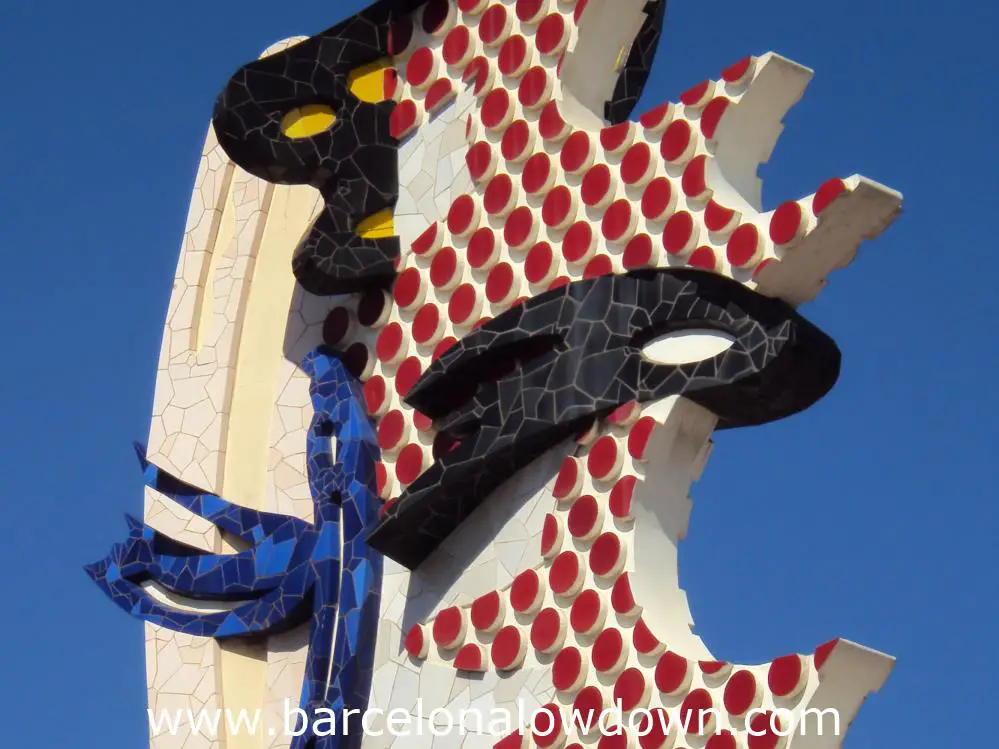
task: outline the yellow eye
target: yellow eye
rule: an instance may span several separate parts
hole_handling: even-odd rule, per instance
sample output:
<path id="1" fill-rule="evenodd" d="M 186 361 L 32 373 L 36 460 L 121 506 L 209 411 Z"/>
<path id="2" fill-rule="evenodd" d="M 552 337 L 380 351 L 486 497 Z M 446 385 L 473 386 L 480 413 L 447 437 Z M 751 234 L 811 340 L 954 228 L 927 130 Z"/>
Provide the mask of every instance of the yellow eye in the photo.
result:
<path id="1" fill-rule="evenodd" d="M 347 81 L 349 90 L 358 100 L 370 103 L 379 103 L 392 97 L 387 88 L 387 79 L 386 72 L 394 68 L 392 60 L 385 58 L 360 67 L 350 72 Z"/>
<path id="2" fill-rule="evenodd" d="M 355 232 L 358 236 L 372 239 L 394 237 L 394 219 L 392 209 L 386 209 L 373 214 L 362 221 L 355 227 Z"/>
<path id="3" fill-rule="evenodd" d="M 331 128 L 336 123 L 336 117 L 334 111 L 330 106 L 322 104 L 314 104 L 296 108 L 284 115 L 280 125 L 282 135 L 292 139 L 299 139 L 310 138 Z"/>

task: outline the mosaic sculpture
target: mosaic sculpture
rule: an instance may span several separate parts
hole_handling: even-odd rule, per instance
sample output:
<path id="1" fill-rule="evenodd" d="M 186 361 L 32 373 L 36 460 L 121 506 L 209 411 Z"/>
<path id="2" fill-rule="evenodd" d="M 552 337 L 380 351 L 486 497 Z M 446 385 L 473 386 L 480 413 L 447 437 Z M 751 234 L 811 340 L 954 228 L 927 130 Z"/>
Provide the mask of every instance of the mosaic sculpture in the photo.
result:
<path id="1" fill-rule="evenodd" d="M 547 707 L 551 715 L 592 715 L 617 702 L 626 714 L 647 710 L 676 719 L 716 707 L 711 725 L 669 727 L 651 720 L 641 732 L 476 728 L 458 738 L 421 737 L 426 746 L 583 747 L 806 749 L 839 746 L 842 736 L 810 736 L 774 718 L 780 708 L 829 705 L 848 721 L 891 670 L 892 658 L 842 640 L 754 667 L 717 661 L 694 633 L 675 565 L 690 509 L 687 491 L 708 458 L 712 430 L 758 425 L 803 411 L 833 388 L 841 358 L 833 341 L 795 311 L 898 214 L 900 195 L 861 177 L 829 180 L 813 195 L 763 212 L 757 170 L 774 148 L 784 114 L 805 90 L 811 72 L 773 53 L 744 59 L 635 121 L 629 119 L 648 78 L 664 20 L 665 0 L 383 0 L 320 34 L 279 44 L 232 76 L 218 100 L 201 163 L 166 327 L 148 449 L 139 448 L 147 486 L 145 521 L 129 518 L 129 538 L 87 571 L 119 606 L 146 621 L 150 709 L 252 709 L 273 718 L 289 698 L 302 708 L 296 733 L 152 735 L 152 747 L 407 747 L 417 740 L 380 733 L 349 711 L 402 709 Z M 321 710 L 346 717 L 352 730 L 325 734 L 314 729 Z"/>

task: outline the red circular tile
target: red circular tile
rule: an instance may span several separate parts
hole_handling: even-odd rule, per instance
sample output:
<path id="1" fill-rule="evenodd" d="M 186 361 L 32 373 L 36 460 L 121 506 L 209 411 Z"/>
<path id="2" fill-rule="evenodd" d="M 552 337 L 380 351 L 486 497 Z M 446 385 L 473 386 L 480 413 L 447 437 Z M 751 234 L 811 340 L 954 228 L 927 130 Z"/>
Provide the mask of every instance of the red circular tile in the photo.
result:
<path id="1" fill-rule="evenodd" d="M 637 486 L 638 480 L 635 476 L 625 476 L 618 480 L 610 492 L 609 507 L 611 512 L 614 517 L 621 519 L 632 519 L 631 507 L 635 490 Z"/>
<path id="2" fill-rule="evenodd" d="M 516 5 L 516 13 L 519 20 L 524 23 L 530 24 L 538 21 L 549 5 L 549 0 L 517 0 Z"/>
<path id="3" fill-rule="evenodd" d="M 362 380 L 366 380 L 373 373 L 374 361 L 367 347 L 364 343 L 358 342 L 351 345 L 346 349 L 341 357 L 347 369 L 356 377 Z"/>
<path id="4" fill-rule="evenodd" d="M 447 288 L 451 286 L 459 274 L 459 263 L 456 251 L 450 247 L 443 247 L 436 255 L 431 264 L 429 274 L 431 282 L 436 288 Z"/>
<path id="5" fill-rule="evenodd" d="M 548 653 L 560 647 L 564 641 L 566 630 L 564 618 L 558 609 L 550 607 L 540 611 L 532 624 L 531 633 L 531 643 L 534 648 L 544 653 Z"/>
<path id="6" fill-rule="evenodd" d="M 630 578 L 628 573 L 623 573 L 617 578 L 612 589 L 611 598 L 611 604 L 615 611 L 623 616 L 634 616 L 638 614 L 640 610 L 635 600 L 630 583 Z"/>
<path id="7" fill-rule="evenodd" d="M 479 25 L 479 37 L 487 46 L 495 46 L 501 43 L 509 32 L 511 27 L 511 19 L 505 7 L 498 4 L 492 4 L 483 15 Z"/>
<path id="8" fill-rule="evenodd" d="M 615 682 L 613 694 L 615 703 L 620 703 L 622 711 L 630 711 L 640 707 L 647 707 L 650 695 L 649 685 L 641 669 L 632 667 L 625 669 Z"/>
<path id="9" fill-rule="evenodd" d="M 516 284 L 517 280 L 512 267 L 509 263 L 504 262 L 498 264 L 489 274 L 486 283 L 486 295 L 489 301 L 494 304 L 501 304 L 509 300 L 517 291 Z"/>
<path id="10" fill-rule="evenodd" d="M 463 646 L 456 656 L 453 665 L 458 670 L 473 672 L 481 672 L 485 670 L 485 659 L 483 647 L 477 643 L 469 643 Z"/>
<path id="11" fill-rule="evenodd" d="M 709 189 L 706 183 L 706 174 L 707 156 L 702 154 L 694 158 L 685 168 L 681 180 L 681 185 L 684 192 L 689 198 L 699 200 L 706 199 L 709 195 Z"/>
<path id="12" fill-rule="evenodd" d="M 620 471 L 623 456 L 618 444 L 614 437 L 608 435 L 600 438 L 591 449 L 587 457 L 587 467 L 590 474 L 597 480 L 613 480 Z"/>
<path id="13" fill-rule="evenodd" d="M 635 133 L 633 123 L 629 121 L 626 121 L 615 125 L 603 128 L 600 133 L 600 141 L 603 148 L 607 151 L 613 153 L 619 152 L 630 146 L 634 139 Z"/>
<path id="14" fill-rule="evenodd" d="M 554 687 L 560 692 L 572 692 L 578 689 L 585 677 L 586 671 L 586 664 L 580 651 L 574 647 L 566 647 L 560 651 L 554 660 L 552 670 L 552 679 Z"/>
<path id="15" fill-rule="evenodd" d="M 393 295 L 396 303 L 400 307 L 407 310 L 412 309 L 422 304 L 425 297 L 425 289 L 420 271 L 415 268 L 408 268 L 397 276 L 393 288 Z"/>
<path id="16" fill-rule="evenodd" d="M 731 102 L 726 97 L 717 97 L 710 102 L 705 106 L 700 119 L 700 124 L 701 132 L 708 141 L 713 140 L 718 126 L 726 110 Z"/>
<path id="17" fill-rule="evenodd" d="M 504 132 L 501 143 L 501 151 L 504 158 L 508 161 L 519 162 L 530 152 L 533 146 L 534 136 L 529 124 L 523 120 L 515 120 Z"/>
<path id="18" fill-rule="evenodd" d="M 705 208 L 703 219 L 707 229 L 712 232 L 726 232 L 733 228 L 738 219 L 738 212 L 732 209 L 726 208 L 722 206 L 713 200 L 709 200 Z"/>
<path id="19" fill-rule="evenodd" d="M 637 216 L 633 213 L 630 199 L 620 199 L 613 202 L 608 208 L 602 220 L 601 226 L 604 237 L 610 242 L 624 242 L 629 240 L 633 234 L 637 225 Z"/>
<path id="20" fill-rule="evenodd" d="M 726 730 L 721 730 L 711 735 L 708 739 L 705 745 L 705 749 L 738 749 L 739 745 L 735 735 Z"/>
<path id="21" fill-rule="evenodd" d="M 804 214 L 801 207 L 797 202 L 790 201 L 784 203 L 777 208 L 772 216 L 769 229 L 771 240 L 776 244 L 781 245 L 788 244 L 800 238 L 805 227 Z"/>
<path id="22" fill-rule="evenodd" d="M 614 179 L 609 167 L 604 164 L 597 164 L 589 169 L 583 179 L 581 186 L 582 201 L 588 206 L 595 207 L 609 202 L 613 195 Z"/>
<path id="23" fill-rule="evenodd" d="M 533 209 L 529 206 L 520 206 L 512 211 L 507 220 L 504 227 L 504 239 L 509 246 L 516 250 L 521 250 L 532 244 L 537 234 L 538 227 L 535 223 Z"/>
<path id="24" fill-rule="evenodd" d="M 563 533 L 561 523 L 555 515 L 550 513 L 546 515 L 541 536 L 541 552 L 543 557 L 547 558 L 552 556 L 560 551 Z"/>
<path id="25" fill-rule="evenodd" d="M 496 175 L 489 183 L 485 191 L 483 199 L 483 206 L 487 214 L 494 216 L 506 216 L 513 208 L 518 196 L 516 187 L 508 174 L 502 173 Z"/>
<path id="26" fill-rule="evenodd" d="M 663 240 L 664 247 L 669 254 L 676 256 L 681 256 L 691 251 L 697 241 L 699 232 L 693 216 L 688 211 L 680 211 L 673 214 L 667 222 L 664 229 Z"/>
<path id="27" fill-rule="evenodd" d="M 407 82 L 415 88 L 420 89 L 427 87 L 436 77 L 438 67 L 437 60 L 429 47 L 422 47 L 414 52 L 407 63 L 405 73 Z"/>
<path id="28" fill-rule="evenodd" d="M 560 113 L 557 102 L 551 101 L 542 109 L 538 123 L 540 133 L 543 139 L 550 141 L 560 141 L 566 138 L 569 134 L 571 129 Z"/>
<path id="29" fill-rule="evenodd" d="M 453 21 L 453 7 L 450 0 L 430 0 L 423 6 L 422 23 L 425 32 L 432 35 L 437 35 L 443 33 Z"/>
<path id="30" fill-rule="evenodd" d="M 721 74 L 722 79 L 729 83 L 738 83 L 749 73 L 755 58 L 751 56 L 747 56 L 730 66 L 724 69 Z"/>
<path id="31" fill-rule="evenodd" d="M 391 451 L 400 445 L 408 435 L 408 427 L 403 413 L 397 409 L 387 413 L 378 424 L 377 433 L 378 444 L 382 450 Z"/>
<path id="32" fill-rule="evenodd" d="M 442 243 L 443 235 L 439 230 L 438 223 L 432 224 L 412 243 L 411 248 L 414 253 L 421 256 L 428 256 L 432 255 L 438 251 Z"/>
<path id="33" fill-rule="evenodd" d="M 391 323 L 381 330 L 377 340 L 375 348 L 376 354 L 379 360 L 386 363 L 391 362 L 399 358 L 400 354 L 403 350 L 405 341 L 405 334 L 401 326 L 397 323 Z"/>
<path id="34" fill-rule="evenodd" d="M 393 480 L 388 473 L 384 463 L 380 461 L 375 464 L 376 491 L 379 497 L 386 498 L 391 492 Z M 389 504 L 387 501 L 382 510 L 382 515 L 389 509 Z"/>
<path id="35" fill-rule="evenodd" d="M 458 326 L 470 325 L 481 314 L 482 300 L 475 285 L 468 283 L 461 285 L 456 289 L 448 303 L 448 313 L 450 321 Z"/>
<path id="36" fill-rule="evenodd" d="M 571 279 L 567 276 L 559 276 L 552 281 L 549 285 L 548 289 L 549 291 L 568 286 L 571 282 Z"/>
<path id="37" fill-rule="evenodd" d="M 411 100 L 405 100 L 397 104 L 390 115 L 390 120 L 389 124 L 390 134 L 395 140 L 401 140 L 411 133 L 420 124 L 420 116 L 419 111 L 415 103 Z"/>
<path id="38" fill-rule="evenodd" d="M 633 633 L 633 645 L 638 652 L 645 655 L 653 655 L 662 652 L 665 646 L 653 634 L 641 618 L 636 624 Z"/>
<path id="39" fill-rule="evenodd" d="M 452 101 L 455 97 L 457 93 L 454 88 L 452 82 L 446 78 L 440 78 L 431 85 L 428 90 L 425 99 L 424 105 L 427 112 L 434 113 L 440 110 Z"/>
<path id="40" fill-rule="evenodd" d="M 644 128 L 653 132 L 658 132 L 666 127 L 672 114 L 672 106 L 669 102 L 656 107 L 644 114 L 639 118 L 639 122 Z"/>
<path id="41" fill-rule="evenodd" d="M 447 34 L 442 46 L 442 55 L 445 62 L 451 66 L 458 66 L 463 65 L 469 61 L 474 52 L 474 47 L 468 26 L 458 25 Z"/>
<path id="42" fill-rule="evenodd" d="M 573 596 L 578 591 L 583 579 L 583 569 L 578 555 L 573 551 L 563 551 L 554 561 L 549 572 L 549 585 L 557 595 Z"/>
<path id="43" fill-rule="evenodd" d="M 410 18 L 406 16 L 399 17 L 390 24 L 388 32 L 387 49 L 389 55 L 394 56 L 402 55 L 408 48 L 413 38 L 414 27 Z"/>
<path id="44" fill-rule="evenodd" d="M 544 284 L 550 281 L 557 271 L 557 266 L 551 246 L 545 242 L 537 244 L 528 252 L 524 268 L 525 275 L 528 281 L 533 284 Z"/>
<path id="45" fill-rule="evenodd" d="M 687 735 L 707 735 L 713 732 L 715 727 L 714 706 L 710 693 L 705 689 L 699 688 L 691 691 L 685 698 L 679 710 L 679 714 L 682 724 L 687 726 Z"/>
<path id="46" fill-rule="evenodd" d="M 579 221 L 569 228 L 563 239 L 562 254 L 569 263 L 585 263 L 592 255 L 596 247 L 595 236 L 589 222 Z"/>
<path id="47" fill-rule="evenodd" d="M 326 345 L 336 347 L 350 336 L 352 327 L 352 319 L 349 310 L 343 307 L 336 307 L 330 311 L 324 322 L 322 332 L 323 341 Z"/>
<path id="48" fill-rule="evenodd" d="M 599 525 L 602 520 L 602 509 L 600 503 L 591 495 L 586 495 L 579 498 L 573 505 L 569 513 L 567 523 L 569 531 L 574 537 L 585 540 L 593 538 L 599 530 Z"/>
<path id="49" fill-rule="evenodd" d="M 407 486 L 417 479 L 425 469 L 425 454 L 423 448 L 417 444 L 409 444 L 401 450 L 395 465 L 396 477 L 402 485 Z"/>
<path id="50" fill-rule="evenodd" d="M 610 424 L 624 427 L 629 426 L 635 422 L 641 413 L 641 409 L 636 401 L 629 401 L 616 409 L 608 415 L 607 419 Z"/>
<path id="51" fill-rule="evenodd" d="M 415 624 L 409 631 L 406 636 L 404 642 L 404 646 L 410 656 L 417 659 L 423 659 L 427 657 L 429 641 L 425 634 L 421 625 Z"/>
<path id="52" fill-rule="evenodd" d="M 526 651 L 526 642 L 523 636 L 516 626 L 508 625 L 498 632 L 491 646 L 491 659 L 495 667 L 500 670 L 508 670 L 516 668 L 523 662 Z"/>
<path id="53" fill-rule="evenodd" d="M 708 271 L 717 272 L 720 266 L 719 260 L 715 252 L 711 247 L 705 246 L 701 246 L 694 251 L 688 258 L 688 263 L 689 267 L 695 268 Z"/>
<path id="54" fill-rule="evenodd" d="M 807 675 L 802 658 L 797 654 L 777 658 L 771 663 L 768 673 L 768 687 L 773 694 L 778 697 L 787 697 L 797 694 L 803 686 Z"/>
<path id="55" fill-rule="evenodd" d="M 651 181 L 645 189 L 641 203 L 643 215 L 648 219 L 654 221 L 664 221 L 672 211 L 676 202 L 674 191 L 670 182 L 666 177 L 660 177 Z"/>
<path id="56" fill-rule="evenodd" d="M 590 137 L 586 132 L 578 131 L 571 134 L 564 143 L 560 154 L 560 162 L 563 169 L 570 174 L 577 174 L 590 168 L 595 156 L 595 149 Z"/>
<path id="57" fill-rule="evenodd" d="M 540 749 L 553 749 L 553 747 L 561 747 L 565 737 L 564 726 L 559 708 L 556 704 L 550 703 L 536 711 L 531 718 L 532 735 L 535 745 Z"/>
<path id="58" fill-rule="evenodd" d="M 635 269 L 645 267 L 652 267 L 658 264 L 658 251 L 651 238 L 646 234 L 638 234 L 627 245 L 622 257 L 622 263 L 625 269 Z"/>
<path id="59" fill-rule="evenodd" d="M 483 56 L 477 56 L 470 61 L 465 68 L 462 74 L 462 81 L 473 84 L 473 90 L 476 96 L 480 95 L 485 91 L 489 90 L 494 79 L 494 71 L 490 63 L 489 59 Z"/>
<path id="60" fill-rule="evenodd" d="M 847 190 L 846 184 L 842 179 L 834 178 L 823 184 L 815 194 L 812 205 L 813 215 L 818 216 L 841 194 Z"/>
<path id="61" fill-rule="evenodd" d="M 398 394 L 401 398 L 405 398 L 416 384 L 422 375 L 422 365 L 419 358 L 412 356 L 403 361 L 399 366 L 396 374 L 395 383 L 396 389 Z"/>
<path id="62" fill-rule="evenodd" d="M 603 534 L 595 541 L 590 551 L 589 562 L 590 569 L 597 577 L 608 578 L 616 576 L 622 570 L 625 559 L 624 549 L 620 538 L 616 533 L 611 531 Z"/>
<path id="63" fill-rule="evenodd" d="M 453 337 L 446 337 L 437 344 L 432 357 L 434 360 L 438 359 L 453 347 L 458 341 Z"/>
<path id="64" fill-rule="evenodd" d="M 607 255 L 597 255 L 590 260 L 584 268 L 583 275 L 583 279 L 590 279 L 605 275 L 611 275 L 614 271 L 612 259 Z"/>
<path id="65" fill-rule="evenodd" d="M 662 693 L 673 696 L 685 691 L 691 680 L 692 674 L 689 661 L 676 653 L 669 651 L 661 656 L 655 668 L 655 686 Z"/>
<path id="66" fill-rule="evenodd" d="M 574 701 L 572 710 L 576 716 L 577 725 L 588 725 L 596 726 L 601 714 L 605 707 L 604 700 L 599 687 L 590 685 L 586 687 L 579 692 Z"/>
<path id="67" fill-rule="evenodd" d="M 641 418 L 632 428 L 629 434 L 628 441 L 628 449 L 629 453 L 634 459 L 639 461 L 646 460 L 646 451 L 653 432 L 658 425 L 654 418 L 646 416 Z"/>
<path id="68" fill-rule="evenodd" d="M 561 185 L 551 190 L 545 198 L 542 208 L 542 219 L 546 225 L 552 228 L 563 228 L 569 223 L 574 220 L 578 209 L 574 195 L 568 187 Z"/>
<path id="69" fill-rule="evenodd" d="M 834 639 L 819 646 L 814 653 L 814 664 L 816 671 L 821 670 L 823 666 L 839 642 L 839 639 Z"/>
<path id="70" fill-rule="evenodd" d="M 569 620 L 571 628 L 577 633 L 585 635 L 590 635 L 602 628 L 606 618 L 606 608 L 598 591 L 592 590 L 583 590 L 571 605 Z"/>
<path id="71" fill-rule="evenodd" d="M 555 173 L 549 156 L 545 153 L 541 152 L 530 157 L 525 164 L 522 176 L 522 185 L 527 194 L 536 195 L 545 193 L 553 185 Z"/>
<path id="72" fill-rule="evenodd" d="M 713 92 L 714 86 L 714 81 L 706 80 L 686 91 L 680 98 L 681 103 L 690 107 L 695 107 L 703 105 Z"/>
<path id="73" fill-rule="evenodd" d="M 736 267 L 743 268 L 754 266 L 759 262 L 762 252 L 759 230 L 752 224 L 742 224 L 734 231 L 727 244 L 727 257 L 730 264 Z"/>
<path id="74" fill-rule="evenodd" d="M 544 595 L 541 579 L 538 573 L 534 570 L 528 570 L 515 577 L 510 590 L 510 601 L 514 610 L 520 613 L 533 613 L 541 605 Z"/>
<path id="75" fill-rule="evenodd" d="M 499 247 L 492 229 L 487 226 L 479 229 L 472 235 L 466 253 L 470 267 L 481 270 L 487 270 L 493 267 L 499 259 Z"/>
<path id="76" fill-rule="evenodd" d="M 481 121 L 486 128 L 495 130 L 505 127 L 513 116 L 513 105 L 508 90 L 501 88 L 496 88 L 486 95 L 481 108 Z"/>
<path id="77" fill-rule="evenodd" d="M 471 605 L 471 620 L 474 627 L 479 631 L 488 632 L 494 631 L 502 621 L 505 609 L 505 604 L 499 592 L 494 591 L 477 598 Z"/>
<path id="78" fill-rule="evenodd" d="M 578 496 L 582 483 L 582 476 L 577 459 L 571 456 L 567 456 L 564 460 L 556 479 L 553 490 L 554 497 L 559 500 L 564 500 L 573 499 Z"/>
<path id="79" fill-rule="evenodd" d="M 459 607 L 449 607 L 439 612 L 435 618 L 432 631 L 434 641 L 440 647 L 447 650 L 455 648 L 462 643 L 465 635 L 466 621 L 464 612 Z"/>
<path id="80" fill-rule="evenodd" d="M 453 202 L 449 210 L 447 221 L 449 231 L 456 236 L 466 236 L 478 226 L 478 206 L 473 198 L 469 195 L 461 195 Z"/>
<path id="81" fill-rule="evenodd" d="M 758 704 L 760 695 L 758 682 L 753 674 L 747 670 L 739 670 L 732 674 L 727 681 L 723 694 L 723 703 L 726 710 L 730 715 L 738 717 L 743 715 Z"/>
<path id="82" fill-rule="evenodd" d="M 515 77 L 524 73 L 529 62 L 527 40 L 521 35 L 511 35 L 501 46 L 498 55 L 498 66 L 502 74 L 509 77 Z"/>
<path id="83" fill-rule="evenodd" d="M 525 73 L 518 89 L 518 97 L 520 102 L 525 108 L 534 109 L 547 103 L 550 98 L 552 90 L 552 79 L 547 69 L 541 66 L 534 66 Z"/>
<path id="84" fill-rule="evenodd" d="M 599 635 L 594 643 L 591 653 L 591 663 L 597 671 L 604 674 L 614 674 L 623 667 L 627 652 L 627 644 L 623 638 L 621 631 L 615 628 L 607 628 Z"/>
<path id="85" fill-rule="evenodd" d="M 476 182 L 488 181 L 496 172 L 497 160 L 490 144 L 485 141 L 479 141 L 470 147 L 466 154 L 465 159 L 471 179 Z"/>
<path id="86" fill-rule="evenodd" d="M 666 745 L 667 739 L 673 738 L 676 732 L 671 725 L 668 711 L 660 706 L 650 710 L 648 714 L 640 717 L 636 722 L 636 727 L 640 735 L 638 741 L 640 749 L 661 749 Z"/>
<path id="87" fill-rule="evenodd" d="M 655 164 L 652 158 L 652 153 L 648 144 L 641 142 L 631 146 L 622 158 L 621 169 L 622 179 L 627 186 L 641 186 L 647 183 L 655 173 Z"/>
<path id="88" fill-rule="evenodd" d="M 491 0 L 457 0 L 458 8 L 463 12 L 472 15 L 476 15 L 482 12 L 489 4 Z"/>
<path id="89" fill-rule="evenodd" d="M 373 416 L 378 416 L 383 413 L 388 405 L 389 401 L 387 397 L 387 386 L 384 378 L 376 376 L 371 378 L 364 384 L 363 389 L 366 406 L 369 414 Z"/>
<path id="90" fill-rule="evenodd" d="M 539 23 L 535 38 L 536 45 L 541 54 L 552 56 L 560 53 L 565 47 L 569 39 L 569 27 L 561 15 L 557 13 L 552 13 Z"/>
<path id="91" fill-rule="evenodd" d="M 685 120 L 676 120 L 666 128 L 660 146 L 660 151 L 663 158 L 670 163 L 678 163 L 690 152 L 693 141 L 693 132 L 689 123 Z"/>
<path id="92" fill-rule="evenodd" d="M 782 735 L 786 730 L 779 716 L 768 711 L 763 713 L 756 713 L 748 720 L 749 728 L 747 739 L 748 749 L 776 749 L 782 742 Z"/>
<path id="93" fill-rule="evenodd" d="M 430 432 L 433 430 L 434 424 L 433 420 L 428 416 L 417 410 L 413 410 L 413 424 L 417 431 L 425 434 Z"/>

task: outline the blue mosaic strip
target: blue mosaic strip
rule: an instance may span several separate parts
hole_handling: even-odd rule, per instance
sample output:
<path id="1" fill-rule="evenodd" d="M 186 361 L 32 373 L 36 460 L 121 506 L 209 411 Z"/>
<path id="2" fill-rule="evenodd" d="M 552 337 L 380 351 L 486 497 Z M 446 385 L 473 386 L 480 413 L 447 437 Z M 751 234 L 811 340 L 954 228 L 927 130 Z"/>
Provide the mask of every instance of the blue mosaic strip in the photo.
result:
<path id="1" fill-rule="evenodd" d="M 382 556 L 368 547 L 364 538 L 378 524 L 380 504 L 375 485 L 375 467 L 380 455 L 360 385 L 334 353 L 322 347 L 308 354 L 301 367 L 311 378 L 310 393 L 315 413 L 307 437 L 308 478 L 314 505 L 314 522 L 243 508 L 182 481 L 150 463 L 140 445 L 136 447 L 147 485 L 251 547 L 233 554 L 207 554 L 170 539 L 128 515 L 129 536 L 124 543 L 115 544 L 107 557 L 85 570 L 115 603 L 135 617 L 179 632 L 222 639 L 280 632 L 310 620 L 309 647 L 301 701 L 311 729 L 294 739 L 291 749 L 351 749 L 360 743 L 360 726 L 353 726 L 347 735 L 315 736 L 312 732 L 317 710 L 365 710 L 371 683 L 382 575 Z M 141 584 L 149 581 L 186 598 L 232 604 L 231 610 L 211 613 L 181 611 L 155 600 Z M 336 439 L 336 460 L 331 446 Z"/>

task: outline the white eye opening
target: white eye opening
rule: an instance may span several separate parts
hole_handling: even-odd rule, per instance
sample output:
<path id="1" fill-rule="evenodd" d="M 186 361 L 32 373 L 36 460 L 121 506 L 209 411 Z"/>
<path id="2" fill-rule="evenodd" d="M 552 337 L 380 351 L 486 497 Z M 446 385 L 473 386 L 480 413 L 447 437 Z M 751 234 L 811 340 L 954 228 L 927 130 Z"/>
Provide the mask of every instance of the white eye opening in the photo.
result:
<path id="1" fill-rule="evenodd" d="M 642 356 L 648 360 L 667 365 L 678 365 L 694 363 L 715 357 L 730 348 L 735 343 L 735 338 L 724 332 L 705 328 L 675 331 L 656 338 L 643 347 Z"/>

